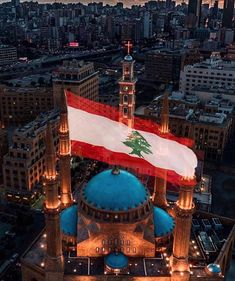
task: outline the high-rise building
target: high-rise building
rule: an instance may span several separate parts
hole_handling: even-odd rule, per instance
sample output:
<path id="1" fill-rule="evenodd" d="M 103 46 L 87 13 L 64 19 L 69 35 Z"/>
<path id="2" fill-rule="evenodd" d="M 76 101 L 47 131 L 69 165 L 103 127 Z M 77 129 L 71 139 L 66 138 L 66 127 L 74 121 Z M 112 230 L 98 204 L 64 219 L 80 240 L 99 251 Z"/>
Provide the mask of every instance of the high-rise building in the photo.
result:
<path id="1" fill-rule="evenodd" d="M 234 0 L 224 0 L 223 15 L 222 26 L 227 28 L 231 28 L 232 27 L 232 23 L 234 8 Z"/>
<path id="2" fill-rule="evenodd" d="M 217 19 L 218 13 L 218 2 L 219 4 L 218 0 L 216 0 L 214 3 L 212 10 L 212 17 L 213 19 Z"/>
<path id="3" fill-rule="evenodd" d="M 17 52 L 16 48 L 8 45 L 0 45 L 0 66 L 2 66 L 6 65 L 11 64 L 17 61 Z"/>
<path id="4" fill-rule="evenodd" d="M 176 82 L 179 80 L 179 75 L 181 67 L 181 64 L 182 52 L 178 50 L 161 49 L 161 50 L 149 52 L 146 56 L 145 65 L 146 77 L 147 79 L 161 83 L 170 83 L 171 81 Z"/>
<path id="5" fill-rule="evenodd" d="M 50 122 L 53 129 L 54 137 L 54 145 L 58 147 L 58 129 L 59 117 L 57 112 L 52 112 L 39 116 L 36 120 L 16 129 L 13 135 L 12 144 L 9 148 L 9 152 L 3 157 L 3 177 L 5 190 L 7 194 L 7 198 L 14 201 L 23 202 L 25 196 L 28 200 L 28 197 L 23 195 L 31 194 L 35 191 L 38 184 L 42 183 L 42 179 L 45 169 L 45 135 L 47 122 Z"/>
<path id="6" fill-rule="evenodd" d="M 164 83 L 166 84 L 172 81 L 175 85 L 179 82 L 179 78 L 180 70 L 185 65 L 196 62 L 199 62 L 201 59 L 199 52 L 196 50 L 192 51 L 188 50 L 186 51 L 178 49 L 160 49 L 155 51 L 151 51 L 146 55 L 145 64 L 146 78 L 153 81 L 160 83 Z"/>
<path id="7" fill-rule="evenodd" d="M 98 72 L 94 68 L 94 63 L 74 60 L 71 61 L 64 61 L 62 66 L 58 68 L 54 74 L 53 81 L 53 90 L 55 102 L 55 105 L 59 107 L 61 99 L 61 94 L 65 88 L 80 96 L 94 101 L 98 101 L 99 91 L 99 83 Z"/>
<path id="8" fill-rule="evenodd" d="M 0 184 L 2 184 L 3 178 L 2 167 L 3 163 L 3 159 L 4 155 L 6 155 L 8 151 L 8 141 L 7 130 L 3 129 L 0 126 Z"/>
<path id="9" fill-rule="evenodd" d="M 11 2 L 14 7 L 18 7 L 20 4 L 20 0 L 11 0 Z"/>
<path id="10" fill-rule="evenodd" d="M 201 10 L 202 0 L 189 0 L 188 7 L 188 11 L 186 20 L 186 24 L 188 28 L 195 28 L 200 26 L 201 14 Z"/>
<path id="11" fill-rule="evenodd" d="M 152 35 L 152 22 L 151 13 L 150 15 L 149 11 L 145 11 L 147 12 L 144 12 L 143 19 L 143 37 L 146 38 L 150 38 Z"/>

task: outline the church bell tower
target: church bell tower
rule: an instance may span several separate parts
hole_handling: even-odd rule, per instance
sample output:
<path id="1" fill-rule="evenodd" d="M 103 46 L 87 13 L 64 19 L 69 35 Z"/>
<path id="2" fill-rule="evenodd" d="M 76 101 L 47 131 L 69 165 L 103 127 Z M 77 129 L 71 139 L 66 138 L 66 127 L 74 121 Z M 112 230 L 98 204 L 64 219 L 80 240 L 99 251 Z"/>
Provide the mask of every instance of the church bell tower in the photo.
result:
<path id="1" fill-rule="evenodd" d="M 133 45 L 128 41 L 127 45 L 126 43 L 128 53 L 127 54 L 122 62 L 122 76 L 120 80 L 119 81 L 119 95 L 120 99 L 119 104 L 119 121 L 125 124 L 130 127 L 133 127 L 134 122 L 135 100 L 135 87 L 137 80 L 135 76 L 134 75 L 134 64 L 135 62 L 130 54 L 130 49 Z"/>

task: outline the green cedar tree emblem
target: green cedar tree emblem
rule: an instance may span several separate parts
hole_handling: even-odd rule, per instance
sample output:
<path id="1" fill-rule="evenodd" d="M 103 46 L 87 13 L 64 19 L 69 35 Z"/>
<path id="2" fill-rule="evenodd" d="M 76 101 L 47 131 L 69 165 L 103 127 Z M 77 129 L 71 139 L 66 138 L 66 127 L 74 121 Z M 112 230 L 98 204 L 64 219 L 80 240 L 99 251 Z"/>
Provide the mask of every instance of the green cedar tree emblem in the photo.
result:
<path id="1" fill-rule="evenodd" d="M 124 144 L 129 147 L 133 149 L 132 150 L 129 154 L 133 154 L 138 156 L 142 158 L 144 158 L 144 157 L 141 153 L 149 154 L 153 154 L 151 150 L 150 151 L 151 146 L 141 134 L 137 131 L 132 131 L 131 133 L 123 143 Z"/>

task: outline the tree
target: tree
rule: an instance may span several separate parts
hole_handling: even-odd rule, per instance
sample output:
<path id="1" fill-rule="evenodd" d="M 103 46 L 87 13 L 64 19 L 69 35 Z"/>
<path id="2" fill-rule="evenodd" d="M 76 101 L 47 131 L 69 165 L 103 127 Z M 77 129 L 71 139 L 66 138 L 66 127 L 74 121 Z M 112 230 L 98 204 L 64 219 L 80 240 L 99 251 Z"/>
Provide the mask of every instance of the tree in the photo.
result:
<path id="1" fill-rule="evenodd" d="M 123 142 L 125 145 L 133 149 L 132 150 L 129 154 L 133 154 L 138 156 L 142 158 L 144 158 L 144 157 L 141 153 L 149 154 L 153 154 L 151 150 L 150 151 L 151 146 L 141 134 L 137 131 L 132 131 L 132 132 L 127 138 L 125 142 Z"/>

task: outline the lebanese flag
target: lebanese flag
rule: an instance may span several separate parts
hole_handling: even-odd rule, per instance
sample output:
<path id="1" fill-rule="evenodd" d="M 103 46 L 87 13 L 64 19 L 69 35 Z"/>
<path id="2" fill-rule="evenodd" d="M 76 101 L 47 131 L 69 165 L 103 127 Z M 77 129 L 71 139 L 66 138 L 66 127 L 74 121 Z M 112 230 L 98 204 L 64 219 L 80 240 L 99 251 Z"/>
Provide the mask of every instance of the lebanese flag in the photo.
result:
<path id="1" fill-rule="evenodd" d="M 194 143 L 190 140 L 185 138 L 178 138 L 170 134 L 161 134 L 159 125 L 152 121 L 134 118 L 134 127 L 130 128 L 125 124 L 118 122 L 119 118 L 119 111 L 115 108 L 86 99 L 76 95 L 66 90 L 68 117 L 69 131 L 71 143 L 71 154 L 81 156 L 116 165 L 133 169 L 136 173 L 154 176 L 163 177 L 167 169 L 167 180 L 174 183 L 179 183 L 183 177 L 190 178 L 194 176 L 196 165 L 197 167 L 197 159 L 193 151 L 189 147 Z"/>

